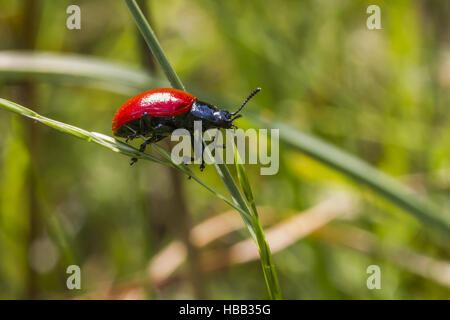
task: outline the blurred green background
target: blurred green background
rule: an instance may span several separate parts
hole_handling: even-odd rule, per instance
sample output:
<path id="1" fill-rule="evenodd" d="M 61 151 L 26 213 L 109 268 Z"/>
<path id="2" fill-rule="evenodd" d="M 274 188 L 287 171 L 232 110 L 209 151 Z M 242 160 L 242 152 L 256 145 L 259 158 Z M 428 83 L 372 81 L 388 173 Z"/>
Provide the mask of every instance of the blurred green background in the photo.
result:
<path id="1" fill-rule="evenodd" d="M 356 1 L 296 0 L 274 1 L 151 0 L 137 2 L 143 7 L 167 55 L 189 91 L 233 111 L 255 86 L 264 89 L 248 106 L 238 126 L 251 128 L 246 112 L 284 123 L 320 138 L 370 163 L 434 202 L 443 216 L 450 213 L 450 89 L 450 2 L 446 0 L 424 1 Z M 183 255 L 177 251 L 156 263 L 154 257 L 174 241 L 186 239 L 187 229 L 230 209 L 227 205 L 176 171 L 144 160 L 129 168 L 128 158 L 58 132 L 0 109 L 0 299 L 25 298 L 129 298 L 174 299 L 178 298 L 249 299 L 268 298 L 259 261 L 234 263 L 226 249 L 249 237 L 240 220 L 236 229 L 203 246 L 189 246 L 188 260 L 162 281 L 154 277 L 154 267 L 161 272 Z M 419 221 L 370 190 L 282 143 L 280 147 L 280 172 L 274 176 L 260 176 L 258 166 L 246 165 L 263 220 L 267 219 L 266 230 L 313 207 L 317 209 L 301 226 L 317 232 L 293 236 L 290 245 L 273 251 L 284 299 L 446 299 L 450 297 L 450 238 Z M 70 66 L 74 54 L 148 73 L 156 79 L 147 89 L 168 85 L 155 63 L 123 1 L 92 0 L 88 1 L 0 0 L 0 97 L 14 101 L 51 118 L 89 130 L 111 135 L 111 121 L 117 109 L 139 90 L 106 81 L 100 83 L 56 75 L 9 70 L 11 59 L 26 51 L 49 52 L 67 58 L 63 64 Z M 72 263 L 81 266 L 81 290 L 66 289 L 66 267 Z M 67 7 L 73 3 L 81 7 L 81 30 L 66 29 Z M 368 30 L 366 8 L 373 3 L 381 8 L 381 30 Z M 366 285 L 368 265 L 378 265 L 381 270 L 381 290 L 369 290 Z M 192 167 L 205 182 L 226 193 L 213 167 L 208 166 L 203 173 Z M 319 221 L 326 210 L 338 211 L 327 224 Z M 342 193 L 352 204 L 338 209 Z M 205 229 L 215 234 L 226 222 Z M 220 260 L 220 267 L 209 266 Z"/>

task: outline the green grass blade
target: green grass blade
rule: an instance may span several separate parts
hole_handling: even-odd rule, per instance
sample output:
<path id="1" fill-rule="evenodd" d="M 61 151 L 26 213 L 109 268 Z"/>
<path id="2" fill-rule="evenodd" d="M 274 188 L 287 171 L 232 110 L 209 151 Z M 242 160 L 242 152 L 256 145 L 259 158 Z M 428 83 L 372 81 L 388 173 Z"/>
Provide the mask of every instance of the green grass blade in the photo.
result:
<path id="1" fill-rule="evenodd" d="M 0 51 L 0 79 L 11 80 L 30 80 L 34 79 L 51 81 L 57 83 L 78 84 L 84 86 L 89 86 L 113 92 L 118 92 L 127 95 L 131 95 L 147 90 L 151 87 L 155 88 L 168 86 L 168 82 L 155 77 L 136 66 L 127 65 L 114 62 L 107 62 L 103 60 L 87 56 L 71 54 L 62 54 L 51 52 L 7 51 Z"/>
<path id="2" fill-rule="evenodd" d="M 152 148 L 160 154 L 164 158 L 168 161 L 172 162 L 172 166 L 180 170 L 197 182 L 205 188 L 216 196 L 224 201 L 243 215 L 248 216 L 248 212 L 243 210 L 242 208 L 231 201 L 211 187 L 205 183 L 194 174 L 190 168 L 183 164 L 177 164 L 173 163 L 169 153 L 161 147 L 156 144 L 151 144 Z"/>
<path id="3" fill-rule="evenodd" d="M 154 33 L 138 6 L 134 0 L 125 0 L 133 16 L 138 27 L 152 52 L 163 71 L 170 82 L 173 88 L 185 90 L 184 86 L 177 75 L 167 58 Z M 215 164 L 215 167 L 219 175 L 229 192 L 233 200 L 240 209 L 239 211 L 250 231 L 252 237 L 257 239 L 258 234 L 254 232 L 255 226 L 252 220 L 248 218 L 251 214 L 246 202 L 243 198 L 239 190 L 226 165 L 222 164 Z M 281 298 L 278 282 L 266 278 L 266 284 L 271 298 Z M 259 249 L 263 254 L 270 255 L 270 250 L 260 247 Z M 256 241 L 259 247 L 261 241 Z M 276 278 L 276 274 L 274 273 L 271 275 Z M 277 285 L 277 288 L 273 288 L 272 285 Z M 264 268 L 264 274 L 266 274 L 266 270 Z M 266 265 L 262 260 L 263 266 Z M 262 232 L 262 228 L 260 228 L 260 232 Z"/>
<path id="4" fill-rule="evenodd" d="M 263 231 L 256 205 L 247 174 L 242 161 L 240 157 L 238 149 L 234 146 L 235 161 L 236 171 L 237 169 L 238 180 L 252 212 L 251 226 L 255 236 L 255 241 L 257 242 L 263 271 L 266 282 L 268 285 L 269 289 L 268 291 L 271 299 L 281 299 L 281 293 L 275 267 L 273 261 L 271 252 Z"/>
<path id="5" fill-rule="evenodd" d="M 316 137 L 301 132 L 281 122 L 266 121 L 253 117 L 258 125 L 269 128 L 279 129 L 281 141 L 295 149 L 305 154 L 344 174 L 359 183 L 367 186 L 406 211 L 411 213 L 419 220 L 447 234 L 450 234 L 450 220 L 449 215 L 442 211 L 427 199 L 417 196 L 414 191 L 400 183 L 390 176 L 376 169 L 360 159 L 341 150 Z"/>
<path id="6" fill-rule="evenodd" d="M 57 121 L 44 117 L 29 109 L 13 102 L 0 98 L 0 107 L 12 112 L 19 114 L 37 121 L 57 130 L 84 140 L 89 142 L 93 142 L 111 150 L 125 155 L 131 157 L 135 157 L 140 159 L 152 161 L 157 163 L 174 167 L 180 170 L 216 196 L 224 201 L 229 205 L 243 214 L 247 214 L 242 209 L 197 177 L 187 166 L 174 164 L 171 159 L 170 154 L 162 148 L 155 144 L 151 146 L 168 161 L 163 161 L 150 155 L 141 152 L 129 145 L 119 141 L 109 136 L 100 133 L 90 132 L 80 128 Z"/>
<path id="7" fill-rule="evenodd" d="M 234 148 L 236 171 L 237 169 L 238 180 L 251 209 L 254 216 L 257 217 L 259 216 L 257 210 L 255 201 L 247 175 L 243 163 L 239 154 L 239 152 L 236 147 Z"/>
<path id="8" fill-rule="evenodd" d="M 137 4 L 135 0 L 126 0 L 129 9 L 132 14 L 135 21 L 141 33 L 148 45 L 150 49 L 156 60 L 161 67 L 165 75 L 170 82 L 173 88 L 181 90 L 185 90 L 184 86 L 176 73 L 170 63 L 165 53 L 162 49 L 157 38 L 154 33 L 151 27 L 147 21 L 144 15 Z"/>
<path id="9" fill-rule="evenodd" d="M 168 163 L 145 153 L 140 152 L 136 149 L 129 145 L 119 141 L 109 136 L 100 133 L 92 132 L 64 123 L 44 117 L 33 111 L 16 103 L 0 98 L 0 107 L 12 112 L 29 118 L 39 122 L 62 132 L 90 142 L 93 142 L 115 152 L 121 153 L 130 157 L 136 157 L 136 158 L 149 160 L 161 164 L 166 164 Z"/>
<path id="10" fill-rule="evenodd" d="M 216 169 L 219 175 L 227 189 L 233 200 L 241 209 L 242 207 L 241 215 L 251 235 L 255 242 L 257 242 L 257 235 L 255 231 L 254 219 L 248 206 L 242 195 L 233 178 L 228 168 L 225 164 L 215 164 Z"/>

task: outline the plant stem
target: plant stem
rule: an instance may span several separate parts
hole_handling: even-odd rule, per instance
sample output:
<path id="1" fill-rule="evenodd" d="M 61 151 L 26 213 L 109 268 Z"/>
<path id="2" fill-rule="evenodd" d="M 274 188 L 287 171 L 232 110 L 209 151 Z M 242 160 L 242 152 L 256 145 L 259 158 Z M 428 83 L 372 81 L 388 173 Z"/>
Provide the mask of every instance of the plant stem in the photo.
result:
<path id="1" fill-rule="evenodd" d="M 161 47 L 158 40 L 151 27 L 147 21 L 144 15 L 138 6 L 135 0 L 126 0 L 126 2 L 140 31 L 156 60 L 161 67 L 165 75 L 170 82 L 171 86 L 176 89 L 185 90 L 184 86 L 173 68 L 169 62 L 167 57 Z"/>
<path id="2" fill-rule="evenodd" d="M 257 127 L 280 129 L 280 140 L 286 147 L 305 154 L 322 163 L 329 168 L 338 172 L 352 179 L 359 184 L 363 184 L 382 197 L 426 224 L 440 231 L 447 236 L 450 234 L 450 220 L 447 211 L 439 208 L 425 196 L 418 197 L 414 191 L 397 180 L 351 154 L 313 135 L 301 131 L 287 124 L 263 118 L 247 111 L 246 117 Z M 162 87 L 166 85 L 166 81 L 159 80 L 146 73 L 139 70 L 117 64 L 108 63 L 88 57 L 74 57 L 70 55 L 44 54 L 29 54 L 17 51 L 0 53 L 0 78 L 14 81 L 36 77 L 41 80 L 47 80 L 59 84 L 65 80 L 70 80 L 70 83 L 80 83 L 84 86 L 96 87 L 100 82 L 102 85 L 101 89 L 126 94 L 136 94 L 145 90 L 150 83 L 154 87 Z M 223 105 L 227 104 L 225 99 L 218 99 L 223 101 Z"/>
<path id="3" fill-rule="evenodd" d="M 275 266 L 273 262 L 272 255 L 260 222 L 259 217 L 255 217 L 254 222 L 258 247 L 259 247 L 259 251 L 260 259 L 269 295 L 270 299 L 282 299 L 282 297 Z"/>
<path id="4" fill-rule="evenodd" d="M 218 173 L 228 190 L 233 200 L 240 209 L 240 213 L 252 236 L 259 248 L 263 270 L 270 299 L 281 299 L 281 294 L 276 273 L 274 267 L 270 250 L 265 239 L 263 231 L 257 216 L 253 215 L 234 180 L 225 164 L 216 164 L 215 167 Z M 137 4 L 135 0 L 125 0 L 134 18 L 137 25 L 159 65 L 170 82 L 173 88 L 185 90 L 184 86 L 177 75 L 167 58 L 154 33 Z"/>
<path id="5" fill-rule="evenodd" d="M 257 242 L 259 250 L 260 259 L 265 279 L 268 289 L 269 295 L 271 299 L 281 299 L 281 293 L 276 272 L 271 253 L 270 248 L 266 240 L 259 217 L 255 201 L 249 180 L 238 150 L 233 144 L 235 160 L 235 165 L 238 179 L 248 204 L 249 204 L 248 208 L 251 213 L 251 222 L 249 225 L 251 226 L 255 241 Z"/>
<path id="6" fill-rule="evenodd" d="M 193 290 L 193 296 L 197 299 L 205 299 L 204 283 L 202 273 L 200 259 L 200 253 L 198 249 L 192 242 L 190 235 L 190 231 L 192 228 L 192 217 L 187 204 L 184 187 L 184 182 L 185 178 L 182 172 L 171 167 L 167 167 L 167 172 L 173 193 L 170 206 L 171 208 L 170 213 L 172 220 L 180 222 L 175 224 L 169 223 L 170 226 L 175 235 L 179 237 L 181 241 L 185 243 L 187 250 L 187 255 L 188 273 Z M 156 68 L 156 64 L 151 54 L 149 54 L 145 39 L 137 34 L 139 42 L 142 63 L 148 71 L 154 73 Z M 141 8 L 146 21 L 150 21 L 147 1 L 140 0 L 138 2 Z M 167 146 L 170 147 L 170 141 L 166 141 Z"/>

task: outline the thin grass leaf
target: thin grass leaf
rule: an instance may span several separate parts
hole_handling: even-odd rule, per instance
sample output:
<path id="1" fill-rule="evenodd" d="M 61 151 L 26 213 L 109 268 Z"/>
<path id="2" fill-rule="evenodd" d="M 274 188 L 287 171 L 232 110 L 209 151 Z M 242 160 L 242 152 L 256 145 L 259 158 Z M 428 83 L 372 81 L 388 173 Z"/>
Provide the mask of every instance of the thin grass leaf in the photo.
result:
<path id="1" fill-rule="evenodd" d="M 81 55 L 69 54 L 60 54 L 52 52 L 8 51 L 0 51 L 0 79 L 13 80 L 34 79 L 51 81 L 57 83 L 78 84 L 84 86 L 89 86 L 113 92 L 118 92 L 127 95 L 133 95 L 139 92 L 145 91 L 152 87 L 165 87 L 169 84 L 167 81 L 154 77 L 136 66 L 121 64 L 114 62 L 106 62 L 103 60 Z"/>
<path id="2" fill-rule="evenodd" d="M 185 90 L 184 86 L 177 75 L 167 58 L 154 33 L 138 6 L 134 0 L 125 0 L 133 16 L 138 27 L 152 52 L 163 71 L 170 82 L 173 88 Z M 259 226 L 254 224 L 255 220 L 248 220 L 246 216 L 251 214 L 247 204 L 239 190 L 226 165 L 216 163 L 215 167 L 220 177 L 227 188 L 233 200 L 241 210 L 239 211 L 249 229 L 252 236 L 256 240 L 258 247 L 262 244 L 258 234 L 253 230 Z M 262 259 L 272 259 L 271 255 L 270 257 L 261 257 L 264 271 L 267 288 L 269 295 L 272 299 L 280 299 L 281 297 L 279 285 L 275 273 L 270 274 L 268 279 L 266 275 L 268 272 L 264 266 L 267 264 Z M 263 247 L 259 247 L 261 254 L 266 255 L 270 255 L 270 251 Z M 260 223 L 258 232 L 263 232 Z M 275 281 L 269 277 L 275 277 Z"/>
<path id="3" fill-rule="evenodd" d="M 0 98 L 0 107 L 17 114 L 21 115 L 39 122 L 62 132 L 90 142 L 93 142 L 118 153 L 121 153 L 130 157 L 136 157 L 136 158 L 149 160 L 161 164 L 168 164 L 168 163 L 148 154 L 140 152 L 131 146 L 106 135 L 100 133 L 92 132 L 64 123 L 44 117 L 33 111 L 16 103 Z"/>
<path id="4" fill-rule="evenodd" d="M 126 3 L 141 33 L 149 47 L 153 55 L 158 63 L 161 67 L 165 75 L 171 84 L 173 88 L 185 91 L 185 88 L 172 66 L 169 61 L 164 51 L 161 47 L 158 40 L 151 27 L 147 21 L 144 15 L 138 6 L 135 0 L 126 0 Z"/>
<path id="5" fill-rule="evenodd" d="M 259 216 L 257 210 L 255 201 L 247 175 L 241 158 L 239 152 L 236 147 L 234 148 L 236 171 L 237 169 L 238 180 L 248 202 L 254 216 L 257 217 Z"/>
<path id="6" fill-rule="evenodd" d="M 423 197 L 418 197 L 414 191 L 400 183 L 395 179 L 356 157 L 349 154 L 320 139 L 297 130 L 283 123 L 274 121 L 265 121 L 259 118 L 251 117 L 259 126 L 270 128 L 279 129 L 281 141 L 295 149 L 307 155 L 344 174 L 359 183 L 367 186 L 395 204 L 399 207 L 412 214 L 419 220 L 448 235 L 450 234 L 450 216 L 435 206 L 435 204 Z"/>
<path id="7" fill-rule="evenodd" d="M 117 140 L 112 137 L 96 132 L 90 132 L 80 128 L 57 121 L 44 117 L 33 111 L 20 105 L 4 99 L 0 98 L 0 107 L 12 112 L 16 113 L 37 121 L 57 130 L 84 140 L 89 142 L 93 142 L 98 144 L 115 152 L 123 154 L 127 156 L 151 161 L 176 168 L 183 172 L 216 196 L 224 201 L 229 205 L 243 214 L 247 213 L 232 202 L 200 179 L 185 165 L 180 165 L 173 163 L 169 153 L 167 151 L 155 144 L 151 144 L 152 148 L 156 150 L 160 154 L 168 161 L 163 161 L 150 155 L 141 152 L 129 145 Z"/>
<path id="8" fill-rule="evenodd" d="M 235 162 L 238 178 L 241 187 L 252 212 L 252 226 L 255 236 L 256 241 L 258 245 L 263 271 L 265 277 L 266 283 L 269 283 L 271 288 L 274 288 L 269 293 L 271 299 L 281 299 L 281 291 L 279 291 L 279 284 L 269 245 L 265 237 L 257 209 L 255 201 L 248 177 L 238 150 L 234 145 Z"/>
<path id="9" fill-rule="evenodd" d="M 248 212 L 243 210 L 243 209 L 231 201 L 211 187 L 198 178 L 190 168 L 183 164 L 177 164 L 173 163 L 170 154 L 164 149 L 156 144 L 151 144 L 151 147 L 156 151 L 164 158 L 171 162 L 174 167 L 177 168 L 193 179 L 205 188 L 216 196 L 224 201 L 229 205 L 238 211 L 243 215 L 248 216 Z"/>

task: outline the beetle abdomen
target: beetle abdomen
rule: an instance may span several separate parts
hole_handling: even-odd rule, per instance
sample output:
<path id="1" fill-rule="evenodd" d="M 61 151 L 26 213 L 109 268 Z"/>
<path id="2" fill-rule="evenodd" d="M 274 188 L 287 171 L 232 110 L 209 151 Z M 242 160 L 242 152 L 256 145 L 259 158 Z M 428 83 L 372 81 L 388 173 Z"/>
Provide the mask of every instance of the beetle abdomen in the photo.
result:
<path id="1" fill-rule="evenodd" d="M 186 92 L 179 90 L 168 88 L 161 88 L 148 91 L 135 96 L 127 101 L 117 112 L 113 120 L 112 129 L 115 134 L 117 133 L 121 126 L 142 116 L 146 113 L 155 117 L 163 117 L 172 116 L 184 113 L 189 112 L 196 97 Z"/>

